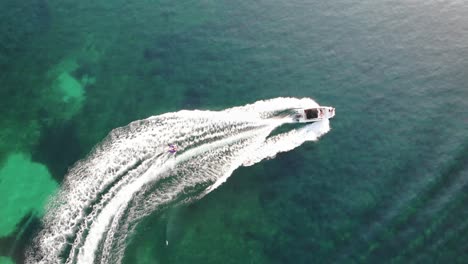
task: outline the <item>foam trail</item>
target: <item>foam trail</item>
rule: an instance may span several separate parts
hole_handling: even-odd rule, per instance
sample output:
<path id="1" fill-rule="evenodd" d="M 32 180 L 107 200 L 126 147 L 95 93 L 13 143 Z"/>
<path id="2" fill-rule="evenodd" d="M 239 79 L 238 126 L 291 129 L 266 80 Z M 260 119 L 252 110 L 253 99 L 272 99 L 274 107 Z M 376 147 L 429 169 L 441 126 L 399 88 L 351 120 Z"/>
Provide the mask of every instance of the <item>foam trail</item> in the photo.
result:
<path id="1" fill-rule="evenodd" d="M 290 132 L 278 135 L 267 139 L 262 145 L 258 147 L 258 152 L 257 150 L 253 152 L 249 159 L 244 162 L 243 166 L 250 166 L 266 158 L 273 158 L 277 153 L 289 151 L 299 146 L 307 141 L 313 141 L 317 140 L 320 136 L 326 133 L 330 130 L 329 124 L 329 120 L 322 120 L 322 121 L 313 123 L 303 127 L 303 128 L 290 131 Z"/>
<path id="2" fill-rule="evenodd" d="M 133 122 L 127 126 L 115 129 L 93 150 L 89 156 L 75 165 L 66 176 L 62 188 L 50 204 L 43 220 L 44 227 L 36 238 L 32 247 L 28 250 L 27 263 L 120 263 L 124 254 L 127 235 L 131 233 L 141 218 L 178 203 L 191 201 L 199 198 L 216 188 L 230 176 L 235 169 L 242 165 L 248 166 L 274 156 L 280 152 L 289 151 L 307 141 L 314 140 L 329 131 L 329 121 L 325 120 L 293 129 L 288 132 L 267 138 L 274 129 L 293 120 L 287 113 L 294 108 L 307 108 L 319 106 L 312 99 L 277 98 L 223 111 L 182 111 L 160 115 Z M 178 145 L 178 152 L 174 155 L 167 152 L 168 144 Z"/>

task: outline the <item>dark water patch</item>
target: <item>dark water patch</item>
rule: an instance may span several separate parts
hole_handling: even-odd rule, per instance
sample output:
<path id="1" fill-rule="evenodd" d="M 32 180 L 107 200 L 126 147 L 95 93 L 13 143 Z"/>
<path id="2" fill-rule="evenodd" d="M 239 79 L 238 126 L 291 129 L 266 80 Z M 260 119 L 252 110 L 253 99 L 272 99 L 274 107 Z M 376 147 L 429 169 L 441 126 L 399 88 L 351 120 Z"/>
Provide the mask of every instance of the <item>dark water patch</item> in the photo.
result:
<path id="1" fill-rule="evenodd" d="M 433 254 L 427 254 L 427 259 L 433 260 L 434 263 L 466 263 L 466 259 L 468 259 L 468 223 L 464 220 L 462 228 L 454 228 L 455 231 L 449 230 L 439 235 L 445 240 L 441 241 L 437 241 L 433 244 L 437 245 L 432 249 Z M 465 213 L 462 217 L 466 220 L 467 214 Z M 466 200 L 463 207 L 467 208 L 466 207 Z M 425 252 L 423 248 L 420 252 Z M 416 251 L 415 254 L 419 254 Z M 423 263 L 424 260 L 420 262 Z"/>
<path id="2" fill-rule="evenodd" d="M 217 28 L 214 33 L 211 27 L 206 25 L 191 32 L 187 32 L 167 34 L 162 34 L 157 37 L 150 46 L 147 46 L 143 51 L 143 57 L 148 69 L 141 70 L 149 76 L 159 76 L 169 83 L 173 82 L 177 86 L 186 87 L 185 92 L 189 93 L 193 93 L 193 91 L 202 92 L 203 100 L 192 102 L 188 100 L 182 102 L 182 108 L 187 104 L 190 106 L 198 104 L 202 107 L 213 102 L 212 97 L 217 94 L 217 101 L 233 100 L 237 97 L 245 97 L 248 93 L 244 83 L 233 83 L 233 80 L 242 79 L 248 81 L 247 75 L 251 75 L 243 65 L 243 60 L 245 56 L 236 57 L 233 53 L 236 48 L 235 44 L 221 37 L 223 33 L 222 29 Z M 229 63 L 233 64 L 234 71 L 225 66 Z M 232 90 L 232 94 L 225 94 L 228 90 Z M 233 87 L 228 88 L 226 84 Z"/>
<path id="3" fill-rule="evenodd" d="M 243 236 L 245 236 L 243 237 L 248 240 L 252 240 L 263 241 L 264 240 L 260 234 L 254 231 L 245 231 Z"/>
<path id="4" fill-rule="evenodd" d="M 25 257 L 26 249 L 30 246 L 33 239 L 37 234 L 41 230 L 42 226 L 40 219 L 31 212 L 30 212 L 18 223 L 16 231 L 12 234 L 6 237 L 0 239 L 0 255 L 7 256 L 13 259 L 16 264 L 20 264 L 25 263 Z"/>
<path id="5" fill-rule="evenodd" d="M 416 259 L 421 256 L 422 251 L 424 255 L 431 256 L 438 256 L 440 248 L 450 248 L 452 252 L 451 259 L 457 259 L 456 256 L 461 254 L 466 253 L 466 244 L 461 243 L 448 247 L 448 243 L 456 237 L 461 238 L 462 234 L 468 232 L 468 210 L 465 205 L 468 201 L 468 185 L 465 181 L 461 188 L 450 194 L 450 197 L 444 197 L 437 193 L 430 197 L 424 205 L 425 207 L 421 212 L 410 220 L 406 229 L 402 229 L 403 234 L 408 234 L 406 237 L 407 245 L 403 251 L 399 254 L 398 258 L 403 259 Z M 461 177 L 468 177 L 468 166 L 458 176 Z M 441 201 L 438 200 L 443 200 L 441 205 L 433 204 Z M 453 184 L 461 184 L 463 183 L 457 182 Z M 408 229 L 413 231 L 409 233 Z"/>
<path id="6" fill-rule="evenodd" d="M 468 200 L 468 186 L 465 186 L 455 198 L 434 216 L 428 218 L 426 223 L 412 227 L 418 232 L 412 232 L 403 239 L 400 237 L 395 239 L 395 243 L 400 241 L 400 251 L 392 257 L 392 261 L 399 263 L 406 263 L 410 261 L 414 263 L 462 263 L 460 256 L 466 256 L 467 252 L 466 241 L 466 234 L 468 234 L 468 221 L 466 221 L 468 214 L 468 210 L 465 205 Z M 385 241 L 382 245 L 385 246 Z"/>
<path id="7" fill-rule="evenodd" d="M 265 253 L 268 257 L 268 263 L 298 263 L 302 264 L 311 263 L 325 263 L 319 260 L 319 258 L 315 256 L 320 249 L 321 243 L 312 239 L 308 243 L 298 242 L 294 237 L 290 236 L 286 233 L 277 233 L 273 238 L 268 241 L 265 241 L 263 249 Z M 325 245 L 324 240 L 321 244 Z M 312 254 L 308 253 L 310 252 L 315 252 Z"/>
<path id="8" fill-rule="evenodd" d="M 190 87 L 185 91 L 184 95 L 184 99 L 182 105 L 183 109 L 196 109 L 200 107 L 202 105 L 203 99 L 208 97 L 208 92 L 203 90 L 203 89 L 193 87 Z"/>
<path id="9" fill-rule="evenodd" d="M 143 50 L 143 57 L 147 60 L 153 60 L 158 59 L 163 60 L 171 58 L 178 55 L 174 52 L 178 50 L 178 46 L 189 41 L 190 37 L 180 33 L 166 33 L 164 34 L 159 34 L 156 38 L 151 45 Z"/>
<path id="10" fill-rule="evenodd" d="M 425 195 L 427 199 L 439 199 L 438 194 L 452 185 L 457 184 L 457 180 L 467 175 L 461 175 L 461 172 L 467 168 L 468 164 L 468 142 L 461 146 L 459 152 L 449 159 L 445 165 L 445 167 L 441 169 L 440 175 L 437 181 L 435 181 Z"/>
<path id="11" fill-rule="evenodd" d="M 398 263 L 413 260 L 420 256 L 422 251 L 425 254 L 435 256 L 438 252 L 427 249 L 435 242 L 436 238 L 443 237 L 443 234 L 460 225 L 466 218 L 467 211 L 460 206 L 459 196 L 467 191 L 466 183 L 462 189 L 452 188 L 459 184 L 463 184 L 463 179 L 467 175 L 462 172 L 466 170 L 466 147 L 461 147 L 460 151 L 437 173 L 435 180 L 427 184 L 422 192 L 414 194 L 414 198 L 410 200 L 393 215 L 391 219 L 378 223 L 382 219 L 378 215 L 395 209 L 384 205 L 390 205 L 399 199 L 397 195 L 393 197 L 382 196 L 383 207 L 369 208 L 369 214 L 365 213 L 359 218 L 363 221 L 373 220 L 369 223 L 374 223 L 374 233 L 368 234 L 364 225 L 363 229 L 355 234 L 358 239 L 352 249 L 348 249 L 353 256 L 369 262 L 373 262 L 383 259 L 393 260 Z M 418 175 L 417 170 L 409 175 Z M 367 233 L 366 236 L 360 236 L 359 233 Z M 407 171 L 402 175 L 408 175 Z M 456 216 L 461 213 L 460 217 Z"/>
<path id="12" fill-rule="evenodd" d="M 147 259 L 146 262 L 139 258 L 148 258 L 152 259 L 154 262 L 167 260 L 164 239 L 166 237 L 167 221 L 167 214 L 153 214 L 153 215 L 145 219 L 140 225 L 141 232 L 136 232 L 128 239 L 126 253 L 122 262 L 123 263 L 137 263 L 141 262 L 145 263 L 151 262 Z M 149 254 L 142 255 L 138 248 L 142 248 L 142 243 Z M 164 264 L 168 262 L 160 262 Z"/>
<path id="13" fill-rule="evenodd" d="M 78 67 L 70 74 L 78 80 L 82 80 L 85 77 L 90 77 L 95 76 L 95 75 L 97 71 L 97 65 L 95 65 L 95 63 L 84 61 L 83 60 L 78 63 Z"/>
<path id="14" fill-rule="evenodd" d="M 0 10 L 2 10 L 2 14 L 0 17 L 0 64 L 4 64 L 7 60 L 15 58 L 15 55 L 27 48 L 33 38 L 39 34 L 44 34 L 50 27 L 51 17 L 47 1 L 45 0 L 32 0 L 22 1 L 6 0 L 0 2 Z"/>
<path id="15" fill-rule="evenodd" d="M 32 152 L 32 160 L 45 164 L 49 169 L 52 176 L 57 182 L 61 183 L 70 166 L 71 166 L 78 160 L 84 156 L 84 151 L 77 135 L 77 129 L 75 121 L 69 121 L 57 124 L 50 127 L 46 127 L 42 130 L 40 139 L 38 145 Z"/>
<path id="16" fill-rule="evenodd" d="M 329 257 L 335 253 L 340 240 L 334 233 L 342 233 L 336 229 L 341 223 L 333 218 L 337 217 L 341 221 L 344 216 L 334 213 L 340 209 L 327 206 L 334 203 L 329 193 L 333 193 L 333 188 L 325 183 L 310 181 L 310 177 L 317 177 L 319 168 L 317 163 L 316 175 L 308 175 L 303 173 L 305 169 L 292 170 L 296 167 L 307 166 L 300 164 L 308 161 L 307 165 L 313 167 L 313 160 L 308 157 L 303 157 L 298 153 L 290 156 L 302 157 L 299 161 L 295 159 L 285 158 L 290 153 L 285 153 L 278 157 L 273 163 L 283 160 L 280 164 L 271 164 L 267 170 L 269 176 L 276 174 L 283 175 L 263 184 L 262 192 L 279 192 L 278 197 L 274 197 L 261 204 L 272 220 L 277 231 L 274 236 L 264 239 L 264 254 L 269 257 L 269 263 L 288 263 L 292 261 L 296 263 L 327 263 L 324 257 Z"/>
<path id="17" fill-rule="evenodd" d="M 175 201 L 170 204 L 162 205 L 157 211 L 146 217 L 137 225 L 132 224 L 129 229 L 134 231 L 127 239 L 124 259 L 122 263 L 175 263 L 174 258 L 178 258 L 173 253 L 183 249 L 178 248 L 179 245 L 189 228 L 202 237 L 205 230 L 202 230 L 199 225 L 193 224 L 192 218 L 198 216 L 200 207 L 196 204 L 181 205 L 173 206 L 183 201 L 184 197 L 180 197 Z M 145 248 L 145 253 L 140 250 Z M 167 182 L 164 184 L 170 184 Z"/>
<path id="18" fill-rule="evenodd" d="M 47 0 L 36 0 L 34 6 L 35 6 L 34 13 L 35 21 L 39 22 L 38 25 L 38 33 L 39 33 L 43 34 L 49 30 L 51 26 L 52 18 L 49 6 Z"/>
<path id="19" fill-rule="evenodd" d="M 148 61 L 150 61 L 162 58 L 164 55 L 164 49 L 158 45 L 155 45 L 155 47 L 147 48 L 146 47 L 143 51 L 143 58 Z"/>
<path id="20" fill-rule="evenodd" d="M 267 190 L 262 190 L 262 191 L 259 195 L 259 199 L 260 203 L 262 206 L 266 206 L 270 201 L 277 199 L 279 192 L 275 190 L 265 189 Z"/>
<path id="21" fill-rule="evenodd" d="M 410 227 L 418 226 L 418 221 L 421 219 L 417 219 L 421 211 L 426 208 L 430 208 L 435 203 L 444 197 L 441 197 L 449 187 L 458 184 L 459 179 L 467 176 L 460 173 L 466 169 L 468 164 L 468 145 L 466 145 L 461 147 L 461 149 L 453 158 L 449 159 L 439 173 L 437 179 L 431 183 L 426 189 L 425 192 L 418 195 L 413 204 L 408 206 L 414 210 L 408 210 L 407 213 L 400 216 L 396 228 L 401 229 L 403 224 L 407 225 Z M 430 215 L 424 215 L 424 217 L 434 217 Z M 449 195 L 455 196 L 458 194 L 454 193 Z"/>
<path id="22" fill-rule="evenodd" d="M 15 236 L 11 235 L 9 236 L 0 238 L 0 256 L 9 256 L 11 253 L 11 244 L 12 246 L 15 242 Z"/>
<path id="23" fill-rule="evenodd" d="M 372 197 L 372 203 L 348 210 L 353 222 L 358 223 L 357 227 L 349 231 L 354 240 L 347 245 L 339 248 L 337 262 L 343 261 L 349 257 L 358 258 L 369 258 L 376 259 L 388 257 L 401 252 L 401 245 L 405 245 L 411 241 L 407 238 L 422 232 L 431 216 L 422 213 L 430 210 L 432 195 L 425 196 L 426 191 L 430 190 L 432 185 L 431 179 L 438 179 L 447 163 L 439 159 L 438 148 L 446 144 L 441 135 L 434 138 L 425 138 L 424 145 L 417 149 L 400 146 L 395 150 L 401 156 L 388 166 L 384 166 L 387 170 L 377 170 L 372 174 L 374 178 L 380 180 L 369 190 Z M 365 178 L 366 169 L 372 167 L 359 165 L 361 172 Z M 382 156 L 380 165 L 386 160 Z M 416 126 L 415 130 L 422 129 Z M 361 155 L 360 162 L 364 160 Z M 359 181 L 363 181 L 361 175 Z M 367 181 L 373 181 L 370 177 Z M 395 157 L 389 156 L 390 160 Z M 360 192 L 355 194 L 360 196 Z"/>
<path id="24" fill-rule="evenodd" d="M 194 41 L 190 37 L 183 34 L 172 33 L 170 34 L 160 34 L 157 39 L 152 42 L 151 45 L 143 49 L 143 59 L 148 64 L 153 64 L 151 72 L 154 75 L 158 75 L 168 79 L 178 79 L 184 75 L 177 75 L 179 74 L 183 74 L 181 67 L 187 62 L 187 57 L 183 55 L 189 52 L 180 48 Z"/>
<path id="25" fill-rule="evenodd" d="M 288 176 L 288 174 L 293 175 L 298 175 L 298 173 L 296 173 L 306 166 L 306 161 L 307 159 L 302 155 L 296 155 L 285 153 L 280 153 L 277 158 L 278 166 L 281 167 L 281 171 L 285 172 Z"/>

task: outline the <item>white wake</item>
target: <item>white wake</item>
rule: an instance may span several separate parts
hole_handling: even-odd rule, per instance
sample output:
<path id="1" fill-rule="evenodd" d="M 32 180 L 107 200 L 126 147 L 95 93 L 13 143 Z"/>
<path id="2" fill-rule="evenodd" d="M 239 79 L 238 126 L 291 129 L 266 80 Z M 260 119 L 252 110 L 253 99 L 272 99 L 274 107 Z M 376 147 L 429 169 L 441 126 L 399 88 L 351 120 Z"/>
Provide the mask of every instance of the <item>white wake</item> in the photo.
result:
<path id="1" fill-rule="evenodd" d="M 120 263 L 123 257 L 127 235 L 133 230 L 141 218 L 172 205 L 197 199 L 210 192 L 221 184 L 240 166 L 250 166 L 264 159 L 274 157 L 277 153 L 292 150 L 306 141 L 314 140 L 329 131 L 329 121 L 325 120 L 303 126 L 275 136 L 268 137 L 273 130 L 292 121 L 289 111 L 295 108 L 318 107 L 317 103 L 310 99 L 278 98 L 220 111 L 182 111 L 160 115 L 133 122 L 127 126 L 115 129 L 83 160 L 78 162 L 68 173 L 60 191 L 48 207 L 47 213 L 43 220 L 44 225 L 27 254 L 27 263 Z M 178 152 L 174 154 L 168 152 L 168 143 L 178 146 Z"/>

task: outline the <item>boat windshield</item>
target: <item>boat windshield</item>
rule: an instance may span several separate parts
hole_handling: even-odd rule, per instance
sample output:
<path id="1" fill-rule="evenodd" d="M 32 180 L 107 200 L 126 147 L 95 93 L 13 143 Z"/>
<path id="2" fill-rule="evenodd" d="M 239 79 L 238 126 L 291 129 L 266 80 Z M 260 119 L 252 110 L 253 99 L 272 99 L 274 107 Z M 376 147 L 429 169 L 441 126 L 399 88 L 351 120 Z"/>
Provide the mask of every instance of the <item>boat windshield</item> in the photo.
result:
<path id="1" fill-rule="evenodd" d="M 305 110 L 306 118 L 307 119 L 313 119 L 318 118 L 318 109 L 307 109 Z"/>

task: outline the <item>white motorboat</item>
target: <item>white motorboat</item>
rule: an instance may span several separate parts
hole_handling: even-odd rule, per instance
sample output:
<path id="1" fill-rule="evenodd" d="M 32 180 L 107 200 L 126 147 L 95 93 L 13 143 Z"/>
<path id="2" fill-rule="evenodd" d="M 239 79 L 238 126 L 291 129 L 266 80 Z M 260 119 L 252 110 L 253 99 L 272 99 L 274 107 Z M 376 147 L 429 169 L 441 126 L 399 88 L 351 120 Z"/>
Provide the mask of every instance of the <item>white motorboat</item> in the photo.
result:
<path id="1" fill-rule="evenodd" d="M 303 123 L 312 122 L 316 122 L 325 119 L 329 119 L 334 117 L 335 115 L 335 108 L 326 106 L 322 106 L 318 107 L 305 109 L 299 108 L 301 109 L 295 109 L 295 112 L 292 117 L 295 122 Z"/>

